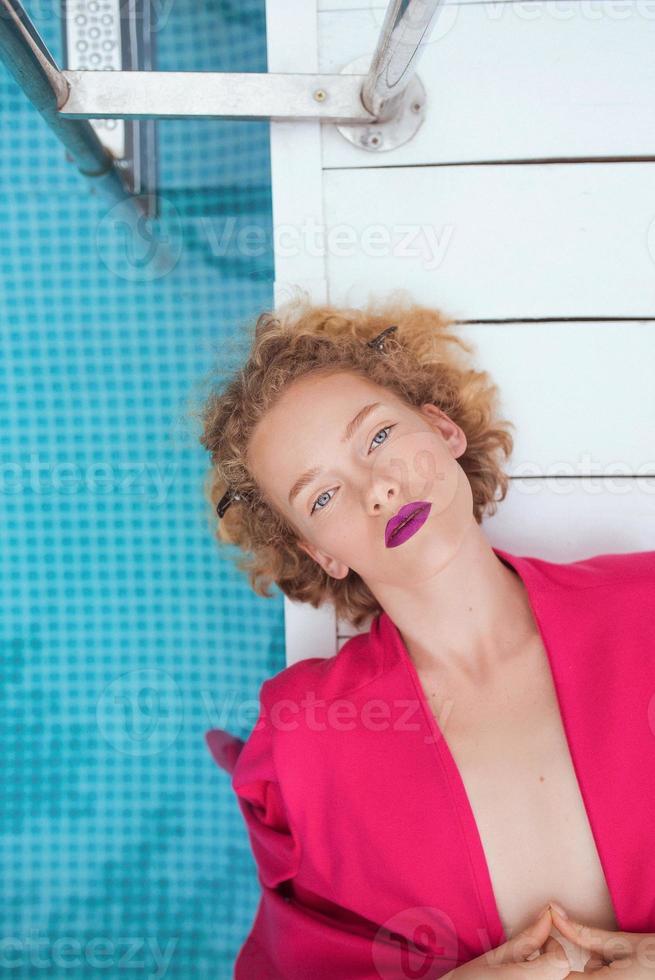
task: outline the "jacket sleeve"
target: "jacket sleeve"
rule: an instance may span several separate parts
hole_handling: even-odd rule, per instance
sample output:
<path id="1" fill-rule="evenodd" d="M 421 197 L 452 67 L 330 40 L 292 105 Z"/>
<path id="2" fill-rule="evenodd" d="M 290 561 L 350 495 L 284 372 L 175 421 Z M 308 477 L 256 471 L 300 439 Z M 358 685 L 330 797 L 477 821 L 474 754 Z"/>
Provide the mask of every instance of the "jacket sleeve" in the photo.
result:
<path id="1" fill-rule="evenodd" d="M 245 821 L 257 866 L 261 895 L 252 927 L 236 958 L 233 980 L 332 980 L 336 977 L 346 977 L 350 980 L 378 980 L 382 977 L 401 976 L 403 949 L 388 939 L 378 925 L 307 889 L 296 880 L 301 860 L 301 843 L 294 834 L 275 769 L 273 753 L 273 733 L 266 713 L 266 680 L 260 692 L 259 718 L 245 743 L 218 728 L 205 733 L 206 741 L 217 763 L 232 774 L 231 782 Z"/>

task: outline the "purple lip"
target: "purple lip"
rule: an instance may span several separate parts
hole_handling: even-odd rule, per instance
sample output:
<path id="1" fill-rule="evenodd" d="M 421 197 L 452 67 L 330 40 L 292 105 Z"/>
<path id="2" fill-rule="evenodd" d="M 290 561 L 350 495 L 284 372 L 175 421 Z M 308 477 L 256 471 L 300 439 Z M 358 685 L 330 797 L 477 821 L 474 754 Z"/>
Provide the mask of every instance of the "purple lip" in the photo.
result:
<path id="1" fill-rule="evenodd" d="M 385 547 L 395 547 L 401 544 L 415 533 L 427 519 L 431 508 L 431 503 L 427 501 L 415 501 L 403 506 L 388 522 L 385 531 Z"/>

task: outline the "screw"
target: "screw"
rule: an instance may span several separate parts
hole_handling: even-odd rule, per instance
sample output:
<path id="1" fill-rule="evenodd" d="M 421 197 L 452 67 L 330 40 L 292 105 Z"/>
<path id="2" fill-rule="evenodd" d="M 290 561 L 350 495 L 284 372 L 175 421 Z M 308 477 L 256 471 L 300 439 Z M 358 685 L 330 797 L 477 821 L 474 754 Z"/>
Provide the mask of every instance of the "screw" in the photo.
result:
<path id="1" fill-rule="evenodd" d="M 323 89 L 319 89 L 314 92 L 313 97 L 317 102 L 321 102 L 325 100 L 327 96 L 327 93 Z"/>
<path id="2" fill-rule="evenodd" d="M 380 132 L 364 133 L 361 139 L 363 145 L 376 148 L 382 145 L 383 141 L 382 135 Z"/>
<path id="3" fill-rule="evenodd" d="M 416 113 L 420 111 L 422 107 L 420 102 L 414 102 L 411 107 L 412 111 Z"/>

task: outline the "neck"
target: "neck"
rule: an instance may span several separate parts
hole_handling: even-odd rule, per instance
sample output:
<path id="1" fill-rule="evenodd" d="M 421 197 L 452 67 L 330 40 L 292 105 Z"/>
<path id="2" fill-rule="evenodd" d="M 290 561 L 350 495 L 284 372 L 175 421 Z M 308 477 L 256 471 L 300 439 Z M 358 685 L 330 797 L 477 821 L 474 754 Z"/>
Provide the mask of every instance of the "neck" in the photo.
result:
<path id="1" fill-rule="evenodd" d="M 466 533 L 455 545 L 441 568 L 429 578 L 403 589 L 383 585 L 374 594 L 399 631 L 406 647 L 418 670 L 444 672 L 456 679 L 484 673 L 492 666 L 513 655 L 519 646 L 539 635 L 529 604 L 525 587 L 520 577 L 497 556 L 477 523 L 473 520 Z"/>

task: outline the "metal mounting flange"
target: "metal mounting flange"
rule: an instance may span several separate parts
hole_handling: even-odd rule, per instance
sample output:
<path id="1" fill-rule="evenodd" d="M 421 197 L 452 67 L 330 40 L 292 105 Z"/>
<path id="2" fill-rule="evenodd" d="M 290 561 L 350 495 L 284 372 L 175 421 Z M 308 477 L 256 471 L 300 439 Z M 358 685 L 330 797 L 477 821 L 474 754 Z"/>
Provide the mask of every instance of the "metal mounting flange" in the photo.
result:
<path id="1" fill-rule="evenodd" d="M 408 84 L 403 94 L 401 102 L 394 116 L 390 120 L 365 123 L 338 123 L 334 125 L 348 141 L 365 150 L 380 152 L 395 149 L 412 139 L 425 119 L 426 91 L 416 73 Z M 342 68 L 339 74 L 360 74 L 364 77 L 368 71 L 371 55 L 367 54 L 359 57 Z"/>

